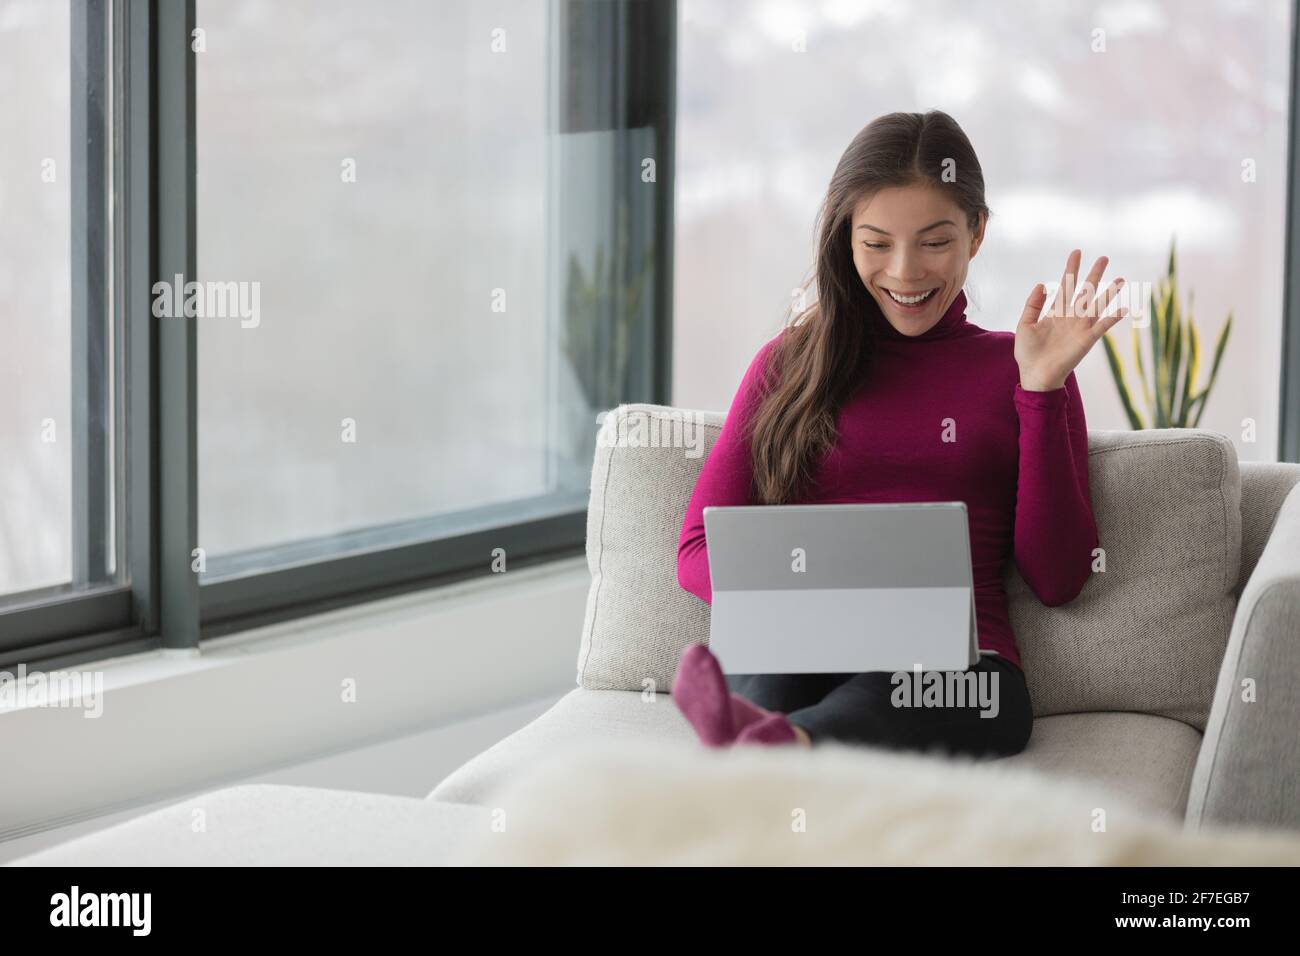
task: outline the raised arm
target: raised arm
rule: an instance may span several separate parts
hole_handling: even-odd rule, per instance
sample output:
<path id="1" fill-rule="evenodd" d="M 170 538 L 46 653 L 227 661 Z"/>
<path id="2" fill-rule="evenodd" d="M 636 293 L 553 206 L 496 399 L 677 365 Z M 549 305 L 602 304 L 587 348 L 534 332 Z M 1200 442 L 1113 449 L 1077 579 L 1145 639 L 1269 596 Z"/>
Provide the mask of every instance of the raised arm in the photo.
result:
<path id="1" fill-rule="evenodd" d="M 1020 423 L 1018 480 L 1014 532 L 1014 559 L 1023 579 L 1046 606 L 1057 606 L 1073 601 L 1091 575 L 1093 552 L 1099 542 L 1091 502 L 1088 468 L 1088 439 L 1083 404 L 1074 372 L 1069 373 L 1062 388 L 1043 391 L 1026 390 L 1016 382 L 1014 400 Z"/>
<path id="2" fill-rule="evenodd" d="M 680 537 L 677 563 L 679 585 L 710 604 L 712 596 L 703 515 L 704 507 L 752 504 L 752 467 L 749 442 L 743 437 L 743 429 L 755 411 L 763 393 L 764 373 L 775 345 L 779 340 L 779 335 L 763 346 L 751 362 L 736 392 L 720 433 L 701 470 L 686 511 Z"/>

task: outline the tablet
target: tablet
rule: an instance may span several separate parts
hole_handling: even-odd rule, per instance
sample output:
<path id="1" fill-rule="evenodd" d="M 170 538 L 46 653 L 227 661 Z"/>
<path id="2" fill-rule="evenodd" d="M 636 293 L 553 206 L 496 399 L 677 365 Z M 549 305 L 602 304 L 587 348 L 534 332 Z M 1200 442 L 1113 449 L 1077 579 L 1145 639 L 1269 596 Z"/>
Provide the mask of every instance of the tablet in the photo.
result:
<path id="1" fill-rule="evenodd" d="M 712 591 L 710 646 L 726 674 L 783 673 L 857 673 L 870 671 L 963 670 L 979 661 L 968 516 L 964 501 L 947 502 L 706 507 L 703 512 Z"/>

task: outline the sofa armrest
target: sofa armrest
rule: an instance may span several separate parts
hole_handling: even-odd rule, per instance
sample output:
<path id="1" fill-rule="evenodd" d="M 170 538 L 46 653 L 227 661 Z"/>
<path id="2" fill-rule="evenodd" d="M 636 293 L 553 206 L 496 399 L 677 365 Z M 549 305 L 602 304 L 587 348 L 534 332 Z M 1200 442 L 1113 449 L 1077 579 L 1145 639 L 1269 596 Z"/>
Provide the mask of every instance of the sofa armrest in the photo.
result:
<path id="1" fill-rule="evenodd" d="M 1267 544 L 1240 597 L 1189 793 L 1186 825 L 1190 830 L 1205 825 L 1270 825 L 1300 829 L 1300 511 L 1300 488 L 1297 484 L 1282 503 Z"/>

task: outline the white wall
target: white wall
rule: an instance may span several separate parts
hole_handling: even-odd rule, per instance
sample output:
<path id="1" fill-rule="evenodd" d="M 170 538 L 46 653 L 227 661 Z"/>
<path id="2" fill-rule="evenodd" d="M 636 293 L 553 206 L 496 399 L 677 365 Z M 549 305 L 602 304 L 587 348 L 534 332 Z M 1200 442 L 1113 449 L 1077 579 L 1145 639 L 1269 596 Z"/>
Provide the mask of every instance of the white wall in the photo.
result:
<path id="1" fill-rule="evenodd" d="M 21 838 L 55 826 L 128 811 L 237 782 L 304 783 L 383 792 L 426 794 L 455 765 L 511 731 L 576 684 L 576 660 L 589 577 L 583 558 L 575 558 L 209 641 L 195 656 L 177 657 L 158 652 L 93 665 L 103 676 L 103 713 L 96 719 L 70 708 L 34 707 L 0 709 L 0 763 L 7 768 L 6 785 L 0 793 L 0 840 Z M 345 679 L 355 682 L 356 701 L 344 702 L 341 691 Z M 463 722 L 505 710 L 503 717 L 467 726 Z M 460 723 L 460 729 L 441 735 L 426 732 Z"/>

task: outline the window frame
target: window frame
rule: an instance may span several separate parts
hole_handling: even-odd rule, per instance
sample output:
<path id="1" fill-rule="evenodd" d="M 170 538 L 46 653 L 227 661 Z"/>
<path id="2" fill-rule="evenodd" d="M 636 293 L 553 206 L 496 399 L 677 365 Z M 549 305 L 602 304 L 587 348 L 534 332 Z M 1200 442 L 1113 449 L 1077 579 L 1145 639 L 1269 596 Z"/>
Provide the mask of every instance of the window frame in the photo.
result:
<path id="1" fill-rule="evenodd" d="M 122 384 L 114 440 L 120 451 L 116 485 L 121 499 L 119 561 L 125 562 L 130 583 L 72 596 L 31 592 L 0 608 L 0 668 L 18 662 L 33 670 L 157 648 L 196 649 L 202 640 L 258 625 L 491 573 L 491 549 L 505 548 L 512 569 L 581 553 L 585 544 L 586 500 L 573 495 L 561 512 L 446 535 L 447 516 L 357 533 L 396 542 L 261 570 L 222 574 L 203 584 L 190 566 L 198 544 L 197 420 L 197 318 L 153 318 L 150 291 L 158 277 L 200 278 L 196 225 L 196 55 L 190 46 L 196 23 L 196 0 L 83 0 L 86 19 L 110 11 L 114 25 L 111 118 L 117 142 L 113 166 L 116 335 L 113 345 Z M 671 373 L 671 248 L 675 85 L 676 1 L 547 0 L 550 27 L 607 40 L 596 62 L 570 63 L 566 84 L 555 84 L 563 98 L 598 82 L 617 123 L 631 114 L 654 122 L 659 150 L 653 205 L 655 240 L 651 354 L 644 359 L 648 390 L 632 400 L 668 403 Z M 95 492 L 107 484 L 93 468 L 107 459 L 88 442 L 80 454 L 77 506 L 86 513 L 86 529 L 100 527 L 105 519 Z M 566 98 L 552 104 L 559 132 L 582 128 L 578 108 Z M 83 313 L 89 317 L 106 295 L 101 287 L 73 292 L 86 298 Z M 636 46 L 642 73 L 630 83 L 622 52 Z M 89 403 L 106 383 L 89 378 L 79 385 Z M 87 542 L 80 552 L 86 562 L 107 560 Z M 93 195 L 94 181 L 88 176 L 82 195 Z M 73 268 L 90 268 L 88 256 Z"/>
<path id="2" fill-rule="evenodd" d="M 512 569 L 581 554 L 585 546 L 586 496 L 563 513 L 447 535 L 437 531 L 447 519 L 440 517 L 357 532 L 359 537 L 391 537 L 393 544 L 223 576 L 200 583 L 198 599 L 202 635 L 208 637 L 376 598 L 449 583 L 491 572 L 492 550 L 503 548 Z M 666 149 L 658 159 L 654 209 L 656 241 L 652 355 L 648 356 L 650 390 L 641 400 L 662 404 L 669 403 L 671 330 L 672 133 L 675 98 L 675 0 L 592 2 L 587 0 L 548 0 L 548 25 L 553 34 L 551 70 L 564 69 L 566 82 L 553 72 L 552 134 L 594 129 L 596 122 L 576 99 L 595 82 L 609 99 L 603 117 L 614 117 L 615 129 L 625 128 L 629 117 L 653 122 Z M 568 37 L 601 36 L 600 57 L 566 57 Z M 635 41 L 645 60 L 634 71 L 620 55 Z M 177 471 L 173 483 L 192 482 L 192 476 Z M 194 181 L 188 181 L 188 204 L 194 203 Z M 179 545 L 167 562 L 181 563 Z M 624 194 L 631 189 L 632 176 L 623 178 Z M 268 554 L 294 549 L 267 548 Z M 196 515 L 186 515 L 183 520 L 196 523 Z M 197 511 L 197 495 L 188 498 Z"/>
<path id="3" fill-rule="evenodd" d="M 151 483 L 136 472 L 153 461 L 152 403 L 150 393 L 135 386 L 152 380 L 149 330 L 132 329 L 129 317 L 148 307 L 151 137 L 149 126 L 152 89 L 149 5 L 118 0 L 84 0 L 70 4 L 71 143 L 85 143 L 85 160 L 71 164 L 72 274 L 82 281 L 72 283 L 72 347 L 73 584 L 9 595 L 0 609 L 0 669 L 53 667 L 114 653 L 127 653 L 159 646 L 153 604 Z M 109 561 L 105 531 L 111 520 L 117 526 L 112 561 L 128 584 L 86 584 L 86 578 L 102 577 Z M 112 384 L 114 397 L 111 443 L 118 453 L 109 459 L 107 443 L 87 425 L 105 413 Z M 104 200 L 109 178 L 103 160 L 111 148 L 112 216 Z M 111 227 L 111 258 L 106 264 L 103 249 Z M 108 70 L 102 60 L 105 46 L 110 50 Z M 115 310 L 111 327 L 104 310 Z M 108 352 L 112 363 L 97 360 Z"/>
<path id="4" fill-rule="evenodd" d="M 1280 355 L 1279 434 L 1278 461 L 1283 462 L 1300 462 L 1300 0 L 1292 4 L 1292 29 L 1290 50 L 1289 115 L 1287 170 L 1287 190 L 1285 231 L 1283 315 Z"/>

